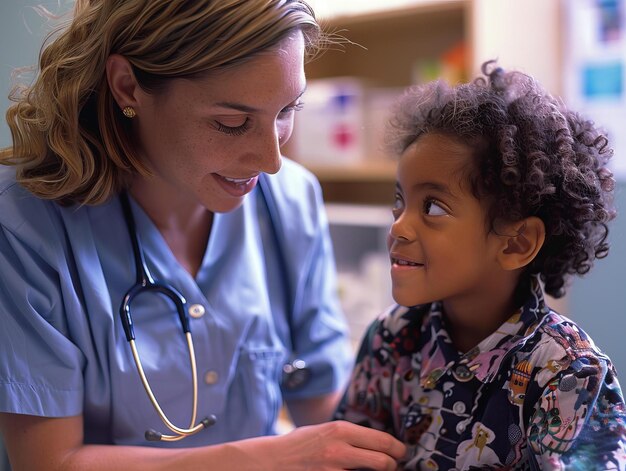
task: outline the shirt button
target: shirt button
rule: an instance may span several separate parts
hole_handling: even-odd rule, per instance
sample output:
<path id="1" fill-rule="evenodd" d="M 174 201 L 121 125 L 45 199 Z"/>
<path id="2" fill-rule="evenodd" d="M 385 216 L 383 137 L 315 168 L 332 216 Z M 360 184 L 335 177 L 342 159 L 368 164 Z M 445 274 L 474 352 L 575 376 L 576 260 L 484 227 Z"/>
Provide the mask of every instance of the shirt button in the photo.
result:
<path id="1" fill-rule="evenodd" d="M 466 382 L 472 379 L 474 375 L 469 369 L 467 366 L 463 365 L 459 365 L 454 369 L 453 374 L 454 378 L 458 381 L 462 382 Z"/>
<path id="2" fill-rule="evenodd" d="M 433 389 L 436 385 L 438 380 L 442 377 L 444 373 L 444 369 L 434 369 L 428 376 L 424 382 L 423 387 L 427 389 Z"/>
<path id="3" fill-rule="evenodd" d="M 217 383 L 219 378 L 218 372 L 211 370 L 207 372 L 206 372 L 204 376 L 204 380 L 207 385 L 213 385 Z"/>
<path id="4" fill-rule="evenodd" d="M 194 304 L 189 307 L 188 311 L 190 316 L 197 319 L 198 318 L 202 317 L 205 313 L 205 307 L 200 304 Z"/>

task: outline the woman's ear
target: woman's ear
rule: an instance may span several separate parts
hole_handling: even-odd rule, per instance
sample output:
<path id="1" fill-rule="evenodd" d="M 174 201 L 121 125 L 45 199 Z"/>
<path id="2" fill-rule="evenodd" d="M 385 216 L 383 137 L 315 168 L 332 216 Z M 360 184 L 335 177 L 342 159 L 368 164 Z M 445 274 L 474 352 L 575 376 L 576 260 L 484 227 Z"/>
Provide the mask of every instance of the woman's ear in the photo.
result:
<path id="1" fill-rule="evenodd" d="M 126 58 L 118 54 L 113 54 L 107 58 L 106 67 L 106 75 L 109 87 L 114 98 L 120 108 L 133 107 L 137 106 L 137 99 L 136 94 L 139 88 L 139 86 L 135 77 L 132 66 Z"/>
<path id="2" fill-rule="evenodd" d="M 526 266 L 532 262 L 542 247 L 545 239 L 545 226 L 542 220 L 536 216 L 532 216 L 510 225 L 506 233 L 512 233 L 517 235 L 508 236 L 504 236 L 505 240 L 502 248 L 499 254 L 499 262 L 503 269 L 508 270 L 515 270 Z"/>

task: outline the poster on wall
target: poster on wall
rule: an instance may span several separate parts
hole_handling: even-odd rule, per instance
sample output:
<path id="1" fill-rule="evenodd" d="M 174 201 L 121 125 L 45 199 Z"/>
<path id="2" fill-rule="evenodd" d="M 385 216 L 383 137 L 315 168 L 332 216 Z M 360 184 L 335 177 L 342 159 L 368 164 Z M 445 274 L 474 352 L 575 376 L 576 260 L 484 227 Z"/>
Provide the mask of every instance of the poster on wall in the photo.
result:
<path id="1" fill-rule="evenodd" d="M 592 119 L 607 131 L 615 151 L 612 163 L 612 169 L 619 180 L 626 180 L 626 97 L 626 0 L 570 0 L 563 2 L 565 43 L 564 44 L 564 86 L 566 102 Z"/>

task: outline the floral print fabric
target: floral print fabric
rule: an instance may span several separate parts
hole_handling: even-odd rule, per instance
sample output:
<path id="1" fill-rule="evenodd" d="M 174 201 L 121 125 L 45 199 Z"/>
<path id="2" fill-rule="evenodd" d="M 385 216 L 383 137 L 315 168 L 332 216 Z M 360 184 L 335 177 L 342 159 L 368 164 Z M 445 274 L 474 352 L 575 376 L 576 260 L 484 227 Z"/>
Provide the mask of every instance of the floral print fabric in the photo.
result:
<path id="1" fill-rule="evenodd" d="M 394 306 L 371 325 L 362 343 L 350 383 L 335 417 L 389 432 L 406 443 L 409 450 L 401 469 L 432 470 L 516 469 L 626 470 L 626 410 L 622 393 L 611 362 L 575 323 L 551 310 L 545 304 L 538 279 L 534 279 L 527 303 L 495 332 L 470 351 L 460 354 L 451 343 L 439 303 L 410 308 Z"/>

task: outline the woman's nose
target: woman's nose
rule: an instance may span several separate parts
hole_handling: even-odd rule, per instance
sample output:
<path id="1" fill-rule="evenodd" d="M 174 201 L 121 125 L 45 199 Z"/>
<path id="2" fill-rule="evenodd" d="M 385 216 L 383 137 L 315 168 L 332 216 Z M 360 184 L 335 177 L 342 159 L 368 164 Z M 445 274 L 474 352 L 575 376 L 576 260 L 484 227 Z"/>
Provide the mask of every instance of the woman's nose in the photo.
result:
<path id="1" fill-rule="evenodd" d="M 280 148 L 283 143 L 282 133 L 277 129 L 267 135 L 261 149 L 259 149 L 260 155 L 260 163 L 261 161 L 260 169 L 262 172 L 272 174 L 277 173 L 281 166 L 282 162 L 282 156 Z"/>

